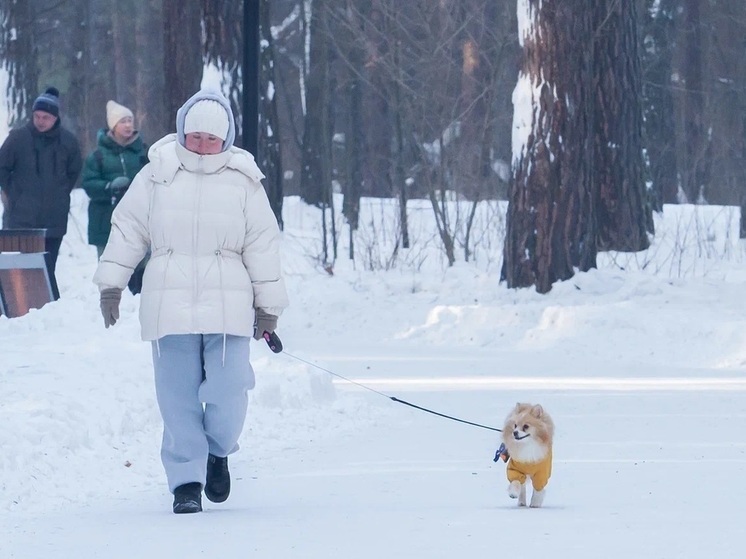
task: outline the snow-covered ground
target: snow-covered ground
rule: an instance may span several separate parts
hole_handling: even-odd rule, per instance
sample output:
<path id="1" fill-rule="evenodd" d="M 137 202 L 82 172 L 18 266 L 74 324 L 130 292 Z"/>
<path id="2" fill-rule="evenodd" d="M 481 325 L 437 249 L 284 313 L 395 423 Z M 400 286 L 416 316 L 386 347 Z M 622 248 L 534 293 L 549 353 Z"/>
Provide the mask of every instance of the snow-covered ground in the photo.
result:
<path id="1" fill-rule="evenodd" d="M 85 244 L 85 195 L 76 191 L 70 225 L 57 268 L 62 299 L 17 319 L 0 318 L 0 559 L 177 557 L 350 558 L 538 557 L 628 559 L 740 558 L 746 555 L 743 512 L 746 480 L 746 263 L 737 232 L 737 212 L 721 208 L 670 207 L 658 222 L 656 242 L 647 253 L 601 257 L 601 269 L 574 277 L 543 296 L 531 290 L 510 291 L 498 283 L 499 241 L 483 239 L 476 263 L 444 268 L 424 237 L 426 212 L 413 209 L 415 248 L 399 257 L 408 263 L 387 271 L 365 271 L 340 257 L 331 276 L 318 266 L 318 216 L 295 199 L 286 200 L 284 258 L 292 305 L 279 321 L 286 352 L 277 356 L 257 342 L 251 358 L 258 375 L 240 451 L 229 459 L 235 488 L 226 504 L 204 503 L 204 514 L 174 516 L 158 456 L 161 425 L 154 398 L 149 345 L 138 340 L 137 298 L 125 293 L 120 324 L 104 330 L 92 281 L 96 251 Z M 557 428 L 554 470 L 543 509 L 519 509 L 506 495 L 505 465 L 492 462 L 499 434 L 437 417 L 390 401 L 386 394 L 475 422 L 499 427 L 516 401 L 540 402 L 553 415 Z M 383 204 L 373 202 L 364 226 L 391 219 Z M 348 384 L 309 363 L 362 383 L 380 393 Z M 387 260 L 379 253 L 370 262 Z"/>

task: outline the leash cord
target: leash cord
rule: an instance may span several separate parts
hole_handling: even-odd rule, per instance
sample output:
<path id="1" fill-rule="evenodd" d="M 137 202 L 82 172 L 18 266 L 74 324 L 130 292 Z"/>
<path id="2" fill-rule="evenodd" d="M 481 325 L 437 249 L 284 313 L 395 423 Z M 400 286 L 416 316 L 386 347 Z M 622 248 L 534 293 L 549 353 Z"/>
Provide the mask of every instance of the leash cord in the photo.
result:
<path id="1" fill-rule="evenodd" d="M 451 420 L 473 426 L 502 433 L 502 429 L 497 428 L 469 421 L 445 414 L 423 407 L 384 393 L 366 385 L 343 376 L 330 370 L 285 351 L 283 353 L 289 357 L 318 369 L 340 379 L 393 401 L 413 408 L 428 413 Z"/>

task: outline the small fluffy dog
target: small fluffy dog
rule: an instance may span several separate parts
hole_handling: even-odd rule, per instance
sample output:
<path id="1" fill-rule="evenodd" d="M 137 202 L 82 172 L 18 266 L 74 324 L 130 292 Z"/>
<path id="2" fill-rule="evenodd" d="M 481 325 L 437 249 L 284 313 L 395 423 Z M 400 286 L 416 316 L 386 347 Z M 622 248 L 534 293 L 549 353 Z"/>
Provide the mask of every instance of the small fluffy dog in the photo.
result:
<path id="1" fill-rule="evenodd" d="M 545 494 L 545 489 L 551 474 L 554 425 L 551 418 L 539 404 L 518 403 L 506 419 L 502 436 L 509 457 L 506 472 L 510 484 L 507 492 L 511 498 L 518 498 L 518 506 L 526 506 L 526 478 L 531 480 L 533 491 L 529 507 L 537 508 L 542 506 Z"/>

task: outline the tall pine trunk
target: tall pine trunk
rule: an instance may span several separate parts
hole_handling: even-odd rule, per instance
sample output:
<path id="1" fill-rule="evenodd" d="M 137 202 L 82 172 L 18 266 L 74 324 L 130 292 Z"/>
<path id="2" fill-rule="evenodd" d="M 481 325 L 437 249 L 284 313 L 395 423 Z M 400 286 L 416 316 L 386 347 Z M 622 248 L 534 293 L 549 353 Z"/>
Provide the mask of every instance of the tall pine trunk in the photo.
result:
<path id="1" fill-rule="evenodd" d="M 199 2 L 182 2 L 178 0 L 163 0 L 164 34 L 165 123 L 171 131 L 175 130 L 176 114 L 178 110 L 189 97 L 198 91 L 201 83 L 203 66 L 202 45 L 201 9 Z"/>
<path id="2" fill-rule="evenodd" d="M 642 86 L 638 39 L 636 6 L 634 2 L 619 2 L 615 0 L 597 0 L 593 3 L 594 25 L 593 101 L 596 116 L 593 157 L 596 165 L 594 180 L 598 193 L 596 217 L 597 225 L 597 246 L 598 250 L 635 251 L 644 250 L 650 245 L 645 226 L 653 227 L 643 175 L 642 144 Z"/>
<path id="3" fill-rule="evenodd" d="M 647 154 L 647 162 L 652 188 L 650 199 L 653 210 L 661 212 L 664 204 L 675 204 L 678 198 L 677 162 L 674 138 L 676 133 L 674 105 L 671 87 L 671 77 L 673 73 L 673 53 L 675 45 L 674 27 L 675 9 L 678 0 L 645 0 L 642 27 L 645 46 L 643 50 L 643 81 L 644 143 Z"/>
<path id="4" fill-rule="evenodd" d="M 258 158 L 260 166 L 266 176 L 264 183 L 270 203 L 279 225 L 283 227 L 282 211 L 283 203 L 282 143 L 279 135 L 280 129 L 277 102 L 275 75 L 275 48 L 271 31 L 270 8 L 270 0 L 262 0 L 260 4 L 260 26 L 261 42 L 260 65 L 260 96 L 259 149 Z"/>
<path id="5" fill-rule="evenodd" d="M 519 0 L 519 37 L 523 46 L 523 63 L 514 95 L 513 154 L 513 179 L 510 189 L 502 277 L 509 287 L 535 286 L 540 293 L 548 292 L 555 281 L 572 277 L 575 268 L 585 271 L 595 266 L 596 257 L 594 201 L 592 187 L 592 149 L 593 111 L 590 97 L 592 36 L 592 17 L 587 9 L 574 9 L 572 2 L 543 2 L 539 0 Z"/>
<path id="6" fill-rule="evenodd" d="M 309 67 L 306 79 L 306 109 L 304 117 L 304 127 L 302 151 L 301 180 L 301 197 L 308 204 L 326 206 L 331 202 L 329 195 L 331 175 L 331 136 L 329 106 L 330 102 L 330 90 L 329 47 L 327 39 L 325 20 L 326 0 L 316 0 L 311 4 L 310 25 Z"/>

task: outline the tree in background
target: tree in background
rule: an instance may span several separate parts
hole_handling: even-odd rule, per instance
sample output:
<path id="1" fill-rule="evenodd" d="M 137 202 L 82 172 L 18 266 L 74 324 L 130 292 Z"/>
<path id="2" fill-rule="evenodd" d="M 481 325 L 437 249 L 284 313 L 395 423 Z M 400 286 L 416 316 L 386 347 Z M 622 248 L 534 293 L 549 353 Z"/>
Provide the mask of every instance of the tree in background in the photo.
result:
<path id="1" fill-rule="evenodd" d="M 365 140 L 363 118 L 363 91 L 365 87 L 365 43 L 361 39 L 365 34 L 365 24 L 367 20 L 370 3 L 366 0 L 347 0 L 341 8 L 330 11 L 330 16 L 335 22 L 335 27 L 340 30 L 339 36 L 333 37 L 337 60 L 340 61 L 340 78 L 338 82 L 348 100 L 349 108 L 340 118 L 344 125 L 344 142 L 345 164 L 341 177 L 343 200 L 342 212 L 349 226 L 349 259 L 355 259 L 355 233 L 359 225 L 361 193 L 364 181 L 363 177 Z"/>
<path id="2" fill-rule="evenodd" d="M 243 2 L 212 2 L 204 0 L 202 13 L 205 41 L 203 50 L 205 63 L 212 66 L 218 74 L 221 90 L 229 100 L 236 119 L 237 133 L 236 144 L 247 147 L 243 140 L 242 107 L 243 84 L 242 63 L 244 53 Z M 274 39 L 271 31 L 270 2 L 264 0 L 260 5 L 260 26 L 261 42 L 260 65 L 260 97 L 258 153 L 253 154 L 266 177 L 264 184 L 269 200 L 279 224 L 282 228 L 283 185 L 282 180 L 282 156 L 277 109 L 277 89 L 275 81 L 274 54 Z"/>
<path id="3" fill-rule="evenodd" d="M 402 2 L 398 0 L 262 0 L 262 137 L 257 156 L 267 176 L 266 186 L 279 220 L 284 194 L 297 194 L 322 207 L 324 246 L 336 247 L 336 221 L 330 205 L 332 186 L 340 184 L 351 239 L 359 227 L 360 196 L 394 197 L 400 206 L 391 261 L 417 241 L 410 233 L 408 210 L 412 197 L 429 200 L 437 222 L 433 237 L 439 239 L 446 260 L 469 259 L 477 242 L 472 223 L 477 202 L 507 197 L 511 165 L 512 84 L 522 58 L 515 34 L 515 4 L 490 0 L 444 0 L 437 2 Z M 598 70 L 593 121 L 604 123 L 601 135 L 593 139 L 602 171 L 592 203 L 599 204 L 589 223 L 566 224 L 567 230 L 552 237 L 554 253 L 566 238 L 568 254 L 589 226 L 597 227 L 597 248 L 631 250 L 645 245 L 647 235 L 635 216 L 644 214 L 648 232 L 653 224 L 638 186 L 648 180 L 650 205 L 660 211 L 664 204 L 678 201 L 746 205 L 746 123 L 746 65 L 742 37 L 746 36 L 746 3 L 720 0 L 636 0 L 629 2 L 605 0 L 588 4 L 596 16 L 597 40 L 590 65 Z M 224 1 L 178 2 L 171 0 L 10 0 L 0 3 L 0 63 L 10 77 L 7 101 L 14 121 L 24 120 L 35 96 L 49 84 L 61 90 L 64 120 L 78 135 L 86 152 L 94 147 L 96 131 L 104 125 L 106 99 L 114 98 L 133 109 L 143 136 L 151 142 L 174 129 L 174 111 L 199 85 L 204 67 L 215 67 L 240 122 L 241 3 Z M 631 50 L 642 46 L 644 134 L 639 140 L 636 105 L 640 90 Z M 565 119 L 578 113 L 575 105 L 567 104 L 567 116 L 548 106 L 546 112 Z M 636 152 L 643 151 L 646 175 L 639 182 Z M 490 227 L 502 228 L 502 213 Z M 632 5 L 640 11 L 636 28 Z"/>
<path id="4" fill-rule="evenodd" d="M 710 147 L 710 182 L 703 191 L 707 203 L 721 205 L 743 205 L 746 199 L 746 2 L 733 2 L 718 0 L 718 10 L 708 10 L 706 31 L 708 46 L 706 61 L 707 65 L 706 110 Z"/>
<path id="5" fill-rule="evenodd" d="M 135 67 L 134 87 L 131 91 L 132 97 L 124 97 L 125 104 L 135 110 L 137 127 L 150 145 L 164 135 L 175 130 L 175 123 L 167 120 L 165 108 L 165 81 L 164 72 L 160 71 L 163 66 L 164 38 L 162 31 L 164 23 L 163 17 L 162 0 L 145 0 L 140 10 L 136 8 L 129 14 L 135 16 L 133 30 L 135 39 L 134 62 L 131 56 L 122 60 L 122 63 Z M 121 24 L 127 25 L 126 18 Z"/>
<path id="6" fill-rule="evenodd" d="M 674 139 L 676 134 L 673 89 L 672 91 L 673 59 L 676 44 L 675 31 L 676 10 L 679 0 L 644 0 L 641 12 L 642 62 L 643 89 L 644 141 L 648 177 L 651 183 L 649 199 L 653 210 L 661 213 L 664 204 L 675 204 L 678 200 L 677 158 Z"/>
<path id="7" fill-rule="evenodd" d="M 82 51 L 84 75 L 77 83 L 81 90 L 83 97 L 80 107 L 78 135 L 85 154 L 96 148 L 96 135 L 99 129 L 106 127 L 105 107 L 108 100 L 113 99 L 123 103 L 116 91 L 116 66 L 114 62 L 114 51 L 111 10 L 111 2 L 107 0 L 84 0 L 83 5 L 84 21 L 86 22 L 84 38 L 85 47 Z M 132 110 L 137 108 L 132 104 Z"/>
<path id="8" fill-rule="evenodd" d="M 11 125 L 25 120 L 28 115 L 31 105 L 38 94 L 38 79 L 39 75 L 38 62 L 38 43 L 35 39 L 34 18 L 34 7 L 31 2 L 22 0 L 15 0 L 8 2 L 3 2 L 0 6 L 0 64 L 9 74 L 8 91 L 8 103 Z"/>
<path id="9" fill-rule="evenodd" d="M 466 261 L 470 255 L 470 232 L 476 203 L 497 195 L 499 176 L 493 170 L 498 143 L 509 147 L 508 124 L 502 130 L 496 127 L 498 108 L 508 106 L 509 93 L 500 82 L 505 66 L 514 67 L 502 55 L 515 39 L 511 24 L 516 17 L 504 18 L 501 9 L 495 2 L 484 0 L 450 1 L 435 3 L 403 3 L 392 0 L 378 0 L 374 2 L 348 2 L 345 12 L 333 12 L 344 33 L 330 33 L 336 53 L 343 61 L 344 81 L 352 84 L 347 107 L 361 102 L 362 109 L 352 130 L 363 129 L 359 139 L 348 139 L 350 128 L 345 128 L 346 156 L 357 158 L 362 153 L 362 195 L 396 197 L 399 204 L 399 241 L 393 250 L 410 247 L 407 201 L 412 197 L 428 197 L 438 225 L 438 235 L 449 264 L 455 262 L 457 249 L 460 244 Z M 467 212 L 450 204 L 454 196 L 463 198 L 472 204 Z"/>
<path id="10" fill-rule="evenodd" d="M 636 3 L 611 0 L 597 0 L 593 5 L 594 18 L 593 25 L 593 105 L 590 109 L 594 121 L 593 132 L 593 155 L 595 167 L 592 179 L 595 196 L 595 211 L 597 248 L 601 251 L 639 251 L 648 248 L 649 242 L 646 229 L 652 227 L 652 217 L 643 175 L 642 116 L 642 89 Z"/>
<path id="11" fill-rule="evenodd" d="M 321 220 L 323 263 L 326 268 L 336 260 L 337 241 L 332 196 L 332 135 L 334 130 L 332 104 L 332 83 L 327 0 L 315 0 L 302 8 L 306 25 L 304 30 L 308 38 L 308 49 L 304 81 L 305 85 L 304 120 L 302 147 L 300 196 L 306 203 L 317 206 L 322 209 Z"/>
<path id="12" fill-rule="evenodd" d="M 331 98 L 331 83 L 329 49 L 327 27 L 326 0 L 316 0 L 310 3 L 310 12 L 304 13 L 304 19 L 307 23 L 305 31 L 308 37 L 308 47 L 305 81 L 304 127 L 302 144 L 303 150 L 301 172 L 300 196 L 306 203 L 320 207 L 330 204 L 331 180 L 331 151 L 332 129 L 330 108 Z"/>
<path id="13" fill-rule="evenodd" d="M 683 199 L 692 203 L 737 204 L 743 202 L 746 173 L 744 166 L 744 121 L 743 112 L 746 108 L 746 64 L 744 60 L 743 38 L 746 33 L 746 5 L 742 2 L 730 2 L 726 0 L 714 0 L 705 5 L 696 0 L 680 0 L 675 21 L 676 35 L 673 94 L 676 111 L 676 142 L 680 191 Z"/>
<path id="14" fill-rule="evenodd" d="M 166 121 L 176 123 L 176 112 L 190 96 L 199 90 L 202 78 L 203 65 L 202 34 L 202 15 L 200 2 L 182 2 L 178 0 L 163 0 L 164 36 L 164 69 L 165 107 Z"/>
<path id="15" fill-rule="evenodd" d="M 595 126 L 592 83 L 593 71 L 593 12 L 568 2 L 543 2 L 539 0 L 519 0 L 519 34 L 524 54 L 523 63 L 514 94 L 514 181 L 510 189 L 502 277 L 510 288 L 534 286 L 540 294 L 548 292 L 554 282 L 572 277 L 576 268 L 585 271 L 596 266 L 596 230 L 593 155 Z"/>
<path id="16" fill-rule="evenodd" d="M 570 3 L 552 3 L 527 0 L 519 2 L 519 20 L 526 22 L 523 29 L 524 65 L 516 90 L 514 178 L 508 211 L 508 229 L 505 243 L 503 277 L 510 287 L 536 286 L 538 292 L 548 292 L 554 282 L 572 277 L 576 268 L 582 271 L 595 267 L 596 250 L 638 251 L 650 246 L 645 227 L 652 224 L 642 171 L 642 106 L 636 11 L 634 4 L 605 0 L 595 2 L 592 10 Z"/>
<path id="17" fill-rule="evenodd" d="M 270 1 L 260 3 L 260 33 L 261 39 L 260 82 L 261 86 L 260 93 L 259 153 L 257 155 L 259 165 L 266 176 L 264 183 L 271 206 L 281 228 L 283 227 L 282 213 L 284 192 L 283 185 L 282 150 L 282 141 L 280 134 L 277 89 L 276 85 L 274 40 L 271 29 Z"/>
<path id="18" fill-rule="evenodd" d="M 679 46 L 676 63 L 680 92 L 677 96 L 678 112 L 676 142 L 682 164 L 679 169 L 682 190 L 687 201 L 694 202 L 704 199 L 704 189 L 709 180 L 710 167 L 708 134 L 705 111 L 704 67 L 703 30 L 701 23 L 701 0 L 682 0 L 681 13 L 677 30 Z"/>

